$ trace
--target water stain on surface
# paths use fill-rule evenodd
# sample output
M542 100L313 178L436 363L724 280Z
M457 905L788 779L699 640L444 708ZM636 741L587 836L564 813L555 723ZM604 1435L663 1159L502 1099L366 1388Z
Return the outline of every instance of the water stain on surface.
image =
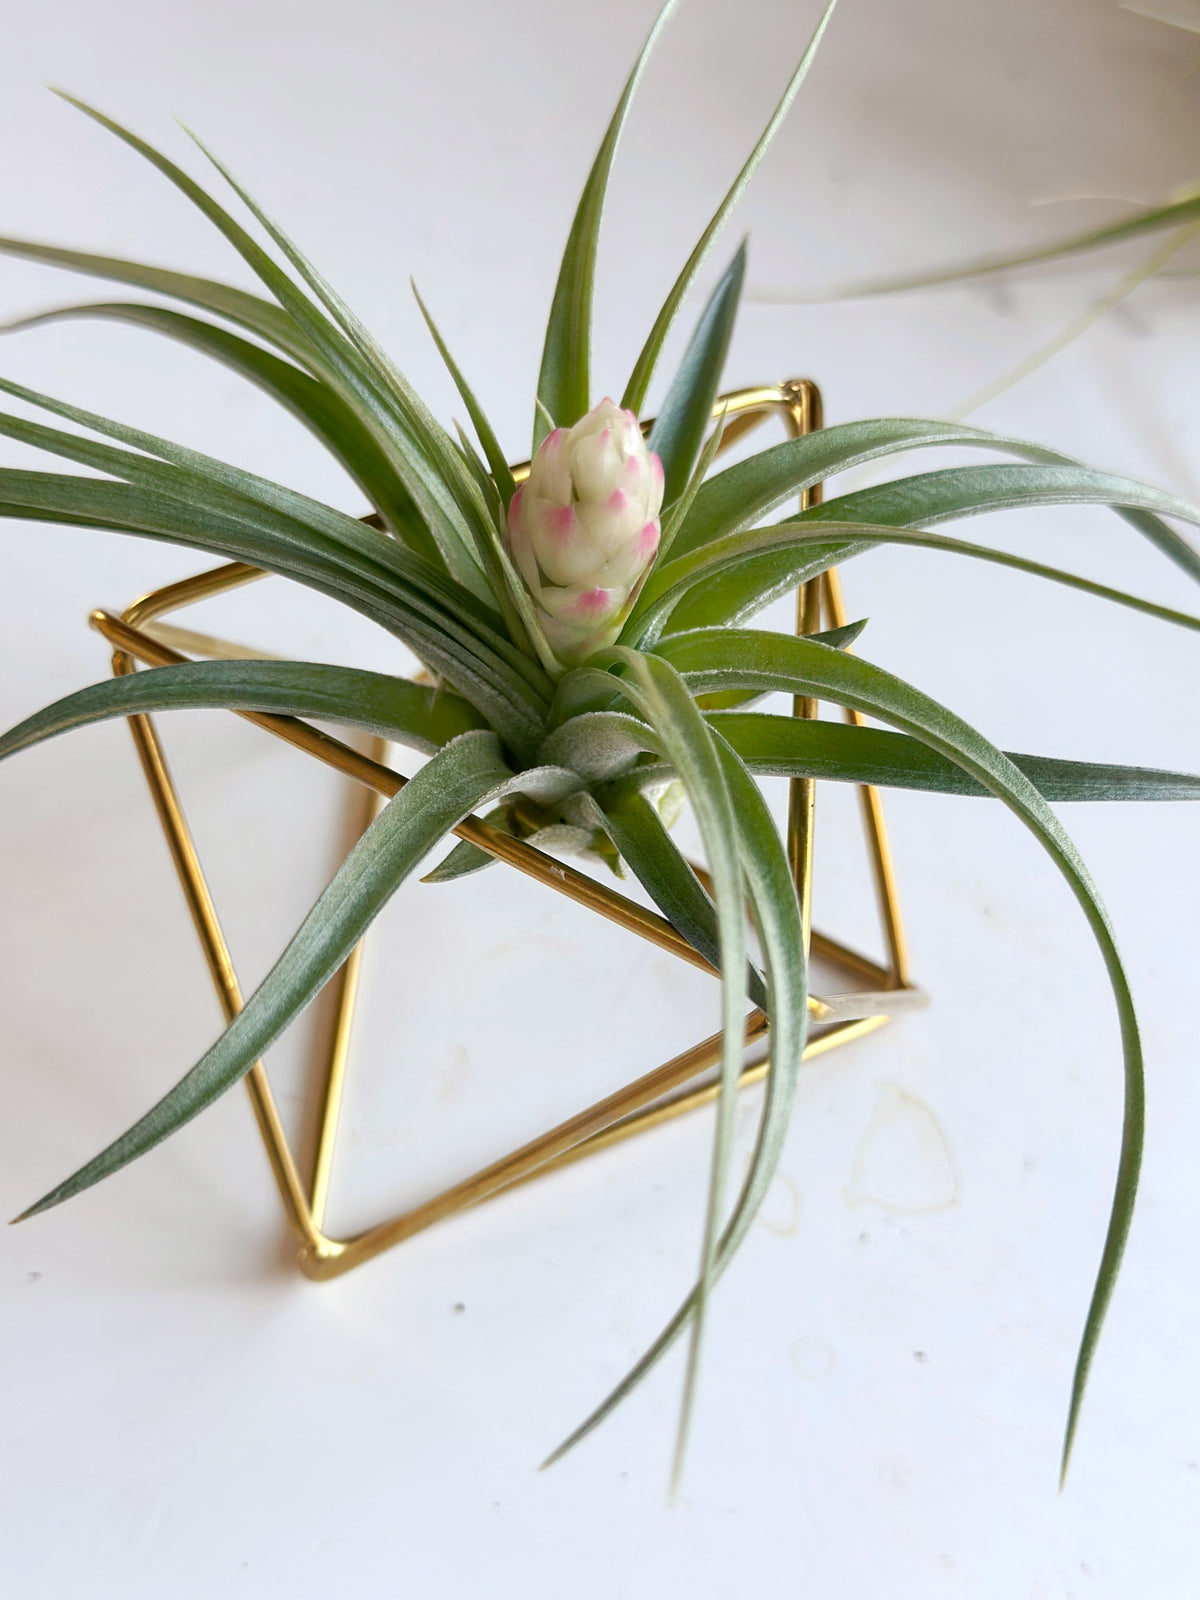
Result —
M790 1237L796 1233L800 1219L801 1205L800 1194L794 1181L781 1171L776 1171L756 1218L756 1222L780 1237Z
M809 1381L816 1381L827 1377L833 1370L836 1359L834 1350L825 1339L812 1336L804 1336L794 1341L789 1351L789 1361L795 1372L802 1378Z
M924 1214L945 1210L957 1203L960 1191L959 1178L945 1134L929 1106L917 1096L893 1083L880 1088L875 1110L856 1150L845 1192L847 1205L875 1204L897 1213Z

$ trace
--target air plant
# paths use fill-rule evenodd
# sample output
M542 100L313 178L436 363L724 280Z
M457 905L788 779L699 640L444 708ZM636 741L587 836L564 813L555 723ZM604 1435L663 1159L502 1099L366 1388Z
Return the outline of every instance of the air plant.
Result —
M1142 1141L1143 1061L1133 1003L1107 914L1050 801L1197 798L1200 780L1187 775L1005 754L948 708L849 649L859 627L799 638L754 627L753 619L775 596L883 545L909 545L1006 565L1195 630L1200 620L1072 574L930 530L976 513L1064 504L1107 506L1197 579L1200 556L1163 518L1200 523L1200 510L1168 494L1017 440L947 423L892 418L840 424L712 471L721 427L709 430L746 264L740 248L709 298L645 443L641 425L664 342L721 229L808 72L833 8L827 9L767 126L670 291L618 403L591 393L589 339L596 248L605 193L630 99L675 0L668 0L630 74L574 214L549 318L534 413L532 470L521 489L474 394L425 313L475 432L450 435L343 301L216 157L204 151L258 227L254 233L170 159L94 108L71 102L152 164L220 230L270 298L195 276L24 241L0 239L0 250L136 287L191 308L185 312L139 301L71 306L52 316L122 318L191 345L242 374L303 420L358 485L374 512L370 523L260 476L2 379L4 392L74 427L0 414L0 433L104 476L0 469L0 515L114 530L184 545L282 575L342 602L403 642L426 670L422 681L329 665L252 659L188 661L94 684L30 717L0 740L0 757L100 719L178 708L223 708L309 715L374 732L429 757L358 842L260 987L196 1064L130 1129L26 1210L27 1218L77 1195L157 1145L235 1084L332 976L396 889L464 817L487 805L514 831L532 814L547 843L567 841L629 868L676 929L724 973L720 1094L698 1274L670 1322L627 1376L560 1449L597 1424L682 1334L692 1340L679 1449L687 1426L706 1301L749 1228L775 1170L791 1114L807 1027L806 955L800 907L783 845L756 778L810 776L998 798L1035 837L1075 895L1102 955L1116 1002L1124 1064L1124 1132L1108 1231L1078 1355L1066 1429L1063 1466L1133 1210ZM762 524L785 500L847 468L916 449L960 445L1017 459L905 476ZM731 1133L748 989L770 1014L771 1060L753 1155L736 1196L728 1199ZM745 708L771 691L819 698L887 725L840 727ZM709 869L703 884L672 838L664 793L681 785L699 826ZM487 865L478 851L459 845L435 878ZM761 955L750 958L746 907Z

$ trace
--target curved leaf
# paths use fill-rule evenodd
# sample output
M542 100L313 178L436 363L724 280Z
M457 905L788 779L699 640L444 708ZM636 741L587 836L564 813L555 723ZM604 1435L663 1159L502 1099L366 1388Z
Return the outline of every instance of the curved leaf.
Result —
M708 724L728 742L752 773L763 776L807 777L950 794L984 796L992 793L962 767L919 740L904 734L828 721L807 720L755 712L718 711L707 713ZM1110 801L1184 801L1200 799L1200 776L1180 772L1065 760L1008 752L1004 755L1031 781L1045 800L1055 802Z
M602 656L621 665L620 690L658 737L663 753L683 783L704 843L716 907L722 987L722 1048L717 1119L692 1332L676 1449L674 1476L679 1477L693 1410L707 1298L714 1276L743 1052L744 996L729 974L745 972L747 963L741 859L738 849L738 826L717 744L678 673L664 660L613 646Z
M87 318L127 322L164 335L202 352L248 379L292 413L321 440L363 490L372 506L382 515L388 527L411 544L420 540L410 525L418 516L416 508L388 459L353 409L328 385L305 370L213 324L171 310L150 305L116 302L64 307L13 323L0 331L15 332L63 320Z
M723 539L653 574L645 590L627 624L628 638L646 648L668 626L675 632L743 620L798 585L881 544L898 544L970 557L1061 584L1184 628L1200 629L1199 618L1074 574L993 548L921 531L898 531L881 524L823 521L815 526L799 521L773 525ZM844 537L841 543L826 542L840 532Z
M988 274L1049 262L1062 257L1116 245L1141 235L1179 226L1200 218L1200 195L1193 194L1180 201L1144 210L1098 229L1090 230L1029 251L996 255L925 274L903 275L859 282L821 296L842 298L871 296L951 283Z
M959 467L905 477L829 500L788 520L810 524L826 520L876 523L893 526L928 525L1000 509L1065 504L1100 504L1124 510L1138 510L1200 524L1200 509L1177 496L1127 478L1061 459L1052 462L1024 464L1007 463ZM1200 555L1179 537L1173 560L1200 580Z
M737 816L737 840L752 912L766 959L771 1023L771 1063L756 1144L737 1201L712 1254L709 1277L713 1282L725 1270L756 1216L778 1165L791 1114L807 1031L807 951L796 894L774 822L758 788L728 746L719 738L716 745ZM628 1395L693 1321L702 1306L703 1281L692 1290L662 1332L616 1388L550 1456L545 1466L558 1459L589 1433Z
M474 592L491 599L476 557L475 537L486 515L472 479L455 451L454 444L407 379L341 297L229 169L197 135L188 130L190 137L246 206L329 314L346 341L350 364L381 399L406 448L401 452L413 496L419 502L454 577Z
M628 865L668 921L715 967L720 967L720 943L714 904L663 823L657 807L643 794L643 785L635 780L619 780L602 787L595 799L597 825L603 827ZM768 1001L762 976L750 962L747 971L747 991L754 1004L766 1008Z
M833 426L775 446L731 467L704 484L678 534L671 554L676 558L724 536L747 527L794 494L838 473L899 451L959 445L1007 452L1041 465L1089 471L1070 458L1020 440L954 424L905 419L881 419ZM1200 581L1200 554L1152 512L1124 509L1119 514L1188 573ZM886 523L886 515L868 519Z
M467 840L460 840L432 870L420 878L422 883L431 884L449 882L461 877L473 874L496 864L497 858ZM496 830L513 835L513 830L510 824L511 808L506 804L487 813L483 820Z
M351 607L406 641L422 661L470 700L513 748L527 755L538 747L544 732L544 711L523 680L516 678L499 659L482 654L473 633L411 591L405 597L320 552L238 516L197 509L185 500L139 486L73 475L32 473L0 469L0 516L95 527L193 547L288 576Z
M414 584L492 630L495 641L516 668L538 674L539 669L496 632L497 615L439 568L350 515L295 490L159 436L0 378L0 390L105 436L119 440L146 454L134 454L11 415L0 414L0 430L23 442L133 482L145 483L186 495L190 501L218 509L273 513L277 530L285 529L311 544L318 539L336 544L338 556L368 561L383 573L391 573L405 584Z
M0 759L76 728L114 718L179 709L223 709L311 717L365 730L422 752L432 753L463 733L484 726L481 716L467 701L448 691L365 670L293 661L218 660L159 667L105 680L62 698L0 736Z
M125 127L79 99L56 90L66 100L149 162L212 222L279 302L301 335L300 356L313 371L331 383L371 429L418 507L421 520L413 526L423 537L418 552L434 565L445 564L455 579L485 599L487 591L447 487L396 414L393 398L381 391L376 375L355 347L274 260L222 206L174 162Z
M183 1078L127 1132L25 1211L17 1221L38 1214L85 1190L148 1151L190 1120L239 1080L341 966L370 924L429 849L481 803L501 797L519 781L504 762L498 739L491 732L473 731L461 735L436 754L387 805L356 844L280 958L218 1040Z
M1109 1224L1077 1361L1063 1453L1065 1471L1091 1362L1120 1264L1133 1213L1144 1132L1144 1080L1141 1044L1132 998L1109 920L1088 873L1063 829L1029 779L964 721L905 682L859 658L804 639L747 630L713 629L677 636L661 644L659 653L683 673L693 692L712 689L759 688L819 696L877 717L920 738L969 773L1012 809L1042 844L1078 900L1100 949L1119 1014L1124 1061L1125 1097L1121 1150Z
M485 454L494 483L506 513L516 487L511 468L486 415L450 352L414 282L410 280L412 291L429 331L466 407L477 436Z
M130 260L99 255L14 238L0 237L0 252L148 290L209 311L262 338L306 364L312 360L312 348L289 315L277 305L261 297L223 283Z
M0 379L0 389L161 459L154 460L0 413L0 430L33 445L106 472L186 498L190 505L254 521L258 529L312 552L320 552L414 606L422 607L470 653L484 654L504 663L504 671L523 679L534 704L547 705L553 685L542 667L501 633L501 619L445 573L353 517L298 492L175 443Z

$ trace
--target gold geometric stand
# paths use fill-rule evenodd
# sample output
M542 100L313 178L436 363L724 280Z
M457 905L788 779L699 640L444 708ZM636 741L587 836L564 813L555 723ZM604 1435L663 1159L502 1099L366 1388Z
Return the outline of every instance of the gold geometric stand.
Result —
M442 1219L716 1098L715 1082L698 1083L721 1059L721 1035L713 1036L421 1205L347 1240L332 1239L323 1228L347 1066L362 947L361 943L332 981L335 1023L321 1076L317 1141L309 1183L304 1185L281 1124L264 1065L256 1062L245 1081L288 1220L300 1241L299 1265L308 1277L321 1280L340 1275ZM869 986L866 991L809 1001L811 1029L805 1060L874 1031L922 998L910 981L887 839L877 790L863 786L859 794L888 961L882 966L828 936L809 931L815 781L797 778L790 782L788 852L812 953ZM257 568L231 563L146 595L121 615L96 610L89 619L114 647L113 671L120 675L137 671L136 662L167 666L198 656L246 656L253 652L159 622L162 616L265 576ZM211 894L152 717L138 714L127 720L227 1022L242 1008L241 992ZM693 966L716 971L666 920L585 874L472 816L453 830L462 839ZM368 756L296 718L264 713L234 712L362 785L356 829L366 829L382 801L395 795L407 780L386 764L387 745L376 739ZM726 415L723 449L770 414L781 416L793 437L821 427L820 394L809 380L794 380L779 386L744 390L721 398L715 411ZM797 632L808 633L845 624L837 574L831 571L804 585L798 595ZM746 1049L768 1040L768 1017L757 1007L746 1016ZM761 1081L769 1071L769 1059L743 1068L742 1086ZM811 719L818 714L814 700L797 699L793 714ZM803 506L819 500L818 486L802 495Z

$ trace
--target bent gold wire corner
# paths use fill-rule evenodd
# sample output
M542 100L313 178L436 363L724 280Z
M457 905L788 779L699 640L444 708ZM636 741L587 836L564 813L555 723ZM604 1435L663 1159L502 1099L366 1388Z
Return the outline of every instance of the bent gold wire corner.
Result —
M283 1130L264 1064L258 1061L246 1078L251 1103L289 1222L300 1242L299 1265L314 1280L338 1276L450 1215L715 1099L717 1084L703 1080L721 1058L720 1034L714 1035L433 1198L350 1239L335 1239L324 1232L363 947L360 943L331 983L335 1022L321 1063L315 1155L306 1186ZM892 865L878 791L866 786L859 793L887 960L882 965L811 928L815 780L795 779L790 782L787 848L812 952L870 988L808 1003L814 1030L805 1052L806 1060L874 1031L922 997L911 984ZM118 617L98 609L89 620L114 647L113 671L120 674L200 656L250 655L256 652L158 621L162 616L265 576L256 567L233 562L147 594ZM206 878L152 716L140 714L128 718L137 751L225 1017L231 1019L243 1005L239 985ZM592 878L473 816L460 823L454 833L505 863L686 962L715 974L715 970L666 920ZM407 780L386 764L387 744L375 739L365 754L297 718L263 713L233 712L345 775L358 784L354 829L360 833ZM719 398L713 415L726 415L723 450L770 415L780 416L792 437L822 426L820 391L810 380L790 380L779 386L742 389ZM799 588L796 631L805 634L846 622L838 578L833 570ZM768 1043L768 1018L757 1008L746 1016L746 1047ZM742 1086L761 1081L770 1070L769 1056L742 1069ZM797 717L817 717L816 701L797 697L793 710ZM819 502L819 485L801 495L802 507ZM519 481L528 471L527 464L514 470Z

